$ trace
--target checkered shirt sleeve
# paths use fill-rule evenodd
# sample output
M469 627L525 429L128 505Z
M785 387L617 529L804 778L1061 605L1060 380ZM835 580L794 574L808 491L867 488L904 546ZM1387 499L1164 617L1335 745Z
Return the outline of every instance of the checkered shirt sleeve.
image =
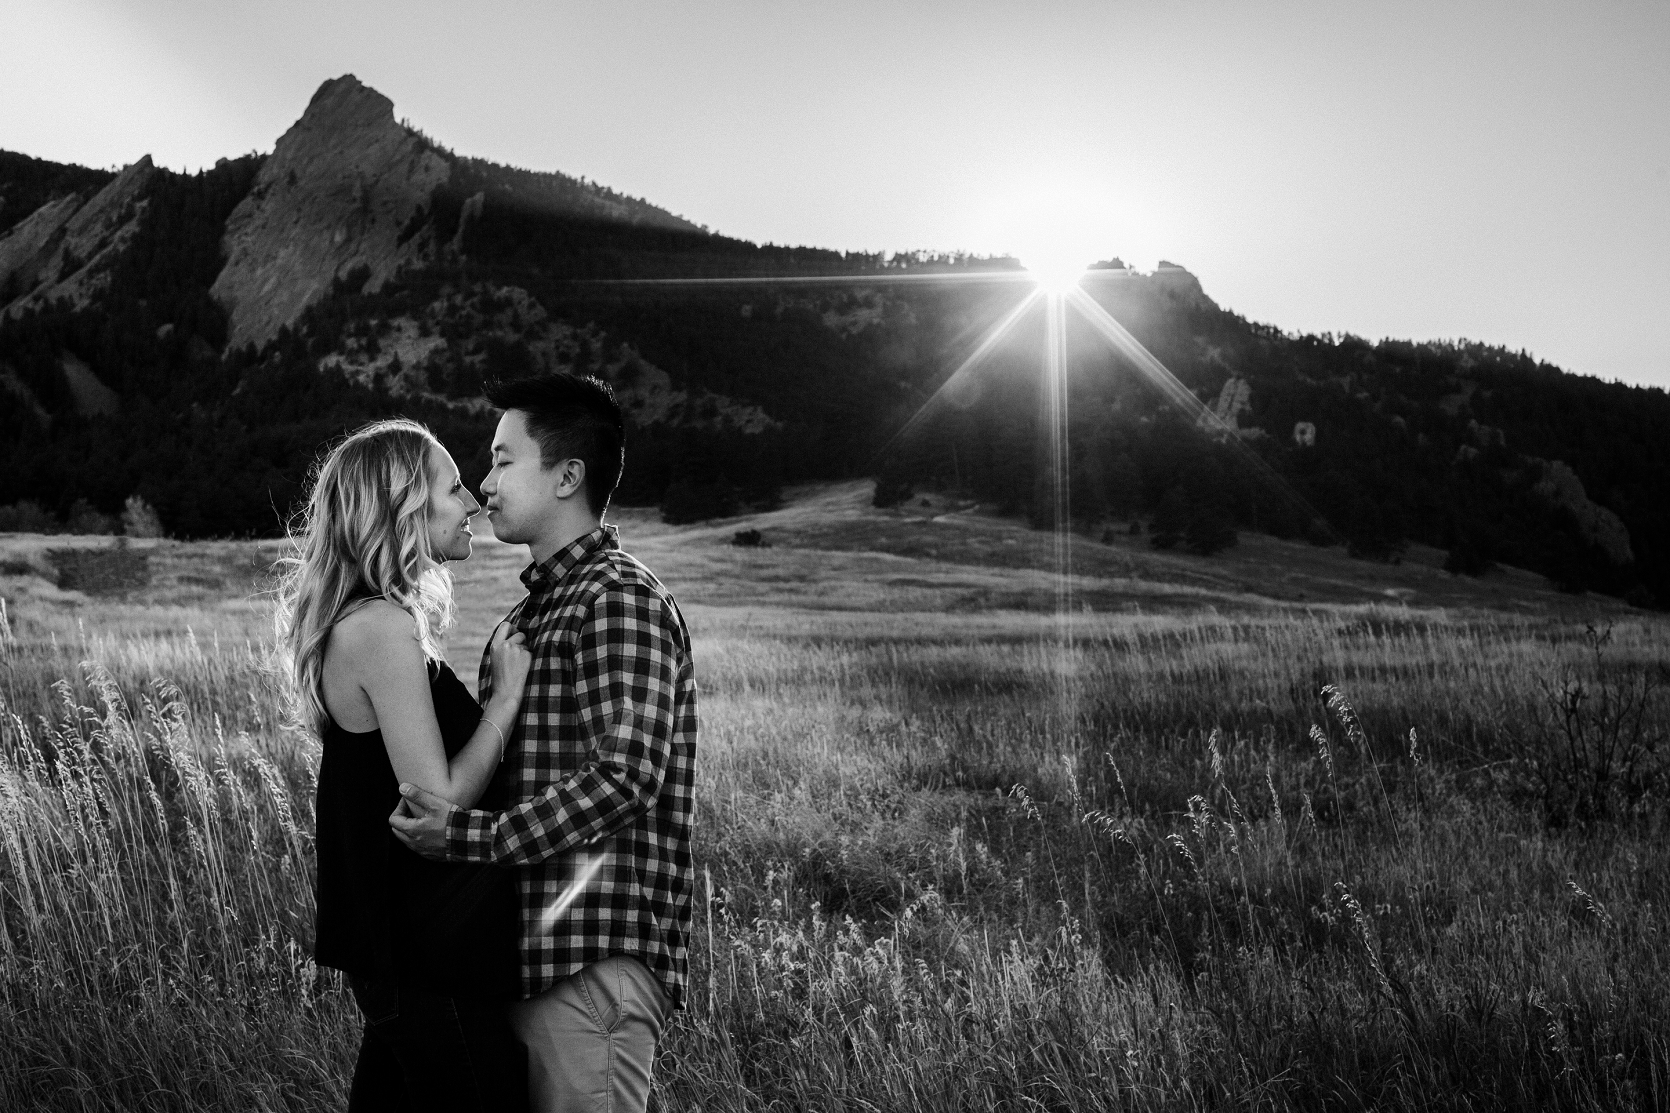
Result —
M474 812L463 819L455 854L464 859L514 866L535 863L594 843L645 812L657 800L671 755L679 648L669 633L661 601L651 593L616 586L599 593L580 632L574 659L574 696L581 735L591 746L591 758L577 774L551 784L538 796L501 813Z
M529 573L530 595L509 617L530 636L534 657L521 713L511 735L506 761L510 795L521 802L500 813L452 808L447 821L448 858L516 866L523 907L523 991L531 996L578 969L613 954L635 954L656 974L675 1002L683 1000L693 876L689 832L694 809L695 687L688 635L676 604L648 571L614 546L612 532L604 531ZM487 699L487 660L483 661L483 700Z

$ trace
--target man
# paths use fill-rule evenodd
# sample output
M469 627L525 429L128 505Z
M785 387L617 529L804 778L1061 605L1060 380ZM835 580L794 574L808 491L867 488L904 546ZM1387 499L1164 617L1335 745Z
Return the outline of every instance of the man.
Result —
M402 803L389 821L405 845L430 858L516 866L521 902L522 1000L511 1007L512 1025L529 1050L529 1093L534 1110L644 1110L657 1040L670 1010L681 1005L687 980L692 884L690 837L697 718L694 677L687 628L673 599L644 566L618 548L615 530L601 523L622 468L623 421L612 391L594 379L561 374L512 381L489 389L487 399L504 411L492 444L492 468L481 489L495 533L502 541L529 545L533 563L521 574L528 593L506 618L528 638L534 658L519 719L508 740L503 770L514 807L498 813L460 809L414 785L401 785ZM483 656L480 699L490 697L489 660Z

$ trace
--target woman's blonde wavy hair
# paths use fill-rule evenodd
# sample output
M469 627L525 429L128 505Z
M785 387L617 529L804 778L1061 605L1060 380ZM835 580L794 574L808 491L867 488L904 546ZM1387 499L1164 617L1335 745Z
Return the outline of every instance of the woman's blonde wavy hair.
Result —
M451 574L431 554L427 524L431 491L429 451L440 443L424 425L409 420L393 419L368 423L334 446L314 469L306 505L288 524L294 554L283 559L276 618L278 642L295 695L298 724L322 736L329 719L323 697L323 659L330 631L351 605L365 598L383 597L411 613L426 657L441 659L438 637L451 624L453 609Z

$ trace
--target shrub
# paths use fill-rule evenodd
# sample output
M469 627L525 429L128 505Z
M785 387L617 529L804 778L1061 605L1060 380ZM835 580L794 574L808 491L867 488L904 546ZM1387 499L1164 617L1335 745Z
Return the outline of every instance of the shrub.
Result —
M1216 508L1205 508L1196 512L1191 518L1184 532L1185 547L1199 555L1208 556L1237 544L1238 538L1237 532L1226 515Z
M903 504L914 494L911 482L897 475L885 473L877 478L872 501L873 506L879 508L890 508Z
M10 506L0 506L0 532L45 533L59 533L62 528L61 523L33 501L25 500Z
M126 500L122 517L122 532L124 536L142 538L157 538L163 536L163 529L156 511L143 498L136 494L131 496Z
M1658 609L1658 601L1654 592L1644 584L1637 584L1629 589L1624 596L1624 601L1629 605L1638 609L1651 610Z
M1670 730L1670 671L1662 661L1649 665L1637 662L1617 663L1606 660L1606 648L1612 639L1612 629L1588 626L1585 635L1591 667L1582 670L1569 666L1536 680L1541 699L1533 705L1527 755L1523 758L1539 791L1546 821L1551 825L1584 824L1623 816L1657 793L1667 780L1665 740Z
M72 505L66 525L66 531L72 534L97 535L107 535L116 533L117 524L114 518L100 512L86 499L79 499Z

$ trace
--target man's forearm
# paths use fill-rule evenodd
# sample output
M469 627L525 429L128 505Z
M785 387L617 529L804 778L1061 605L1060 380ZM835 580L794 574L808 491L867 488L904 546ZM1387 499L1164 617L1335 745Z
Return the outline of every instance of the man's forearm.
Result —
M501 813L453 808L447 819L447 859L512 866L536 864L594 843L640 817L655 802L654 786L645 785L632 769L612 762L599 762L547 788L545 792Z

